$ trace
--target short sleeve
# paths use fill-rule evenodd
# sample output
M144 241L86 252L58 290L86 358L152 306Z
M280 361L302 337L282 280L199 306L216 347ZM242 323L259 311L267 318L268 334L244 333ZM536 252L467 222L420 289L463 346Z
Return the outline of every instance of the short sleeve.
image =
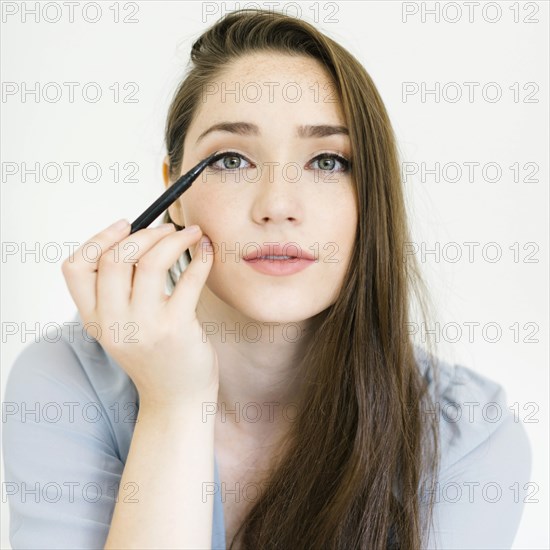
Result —
M512 546L522 515L524 504L530 493L530 478L532 463L532 450L525 428L508 408L504 389L497 383L465 367L456 365L450 383L439 400L440 409L435 409L439 415L442 446L442 460L438 482L433 489L435 501L432 527L426 549L465 550L508 549Z
M10 542L13 548L82 549L103 548L107 537L124 465L117 451L112 428L107 415L113 412L105 410L71 346L63 340L52 342L42 340L27 346L19 355L13 365L7 380L3 408L3 457L5 469L4 491L8 499L10 514Z

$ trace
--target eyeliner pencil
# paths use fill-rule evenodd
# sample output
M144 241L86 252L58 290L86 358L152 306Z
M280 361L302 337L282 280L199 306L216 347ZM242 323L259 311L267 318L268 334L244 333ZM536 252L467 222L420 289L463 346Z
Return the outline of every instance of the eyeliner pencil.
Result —
M217 160L218 153L216 152L203 160L181 177L171 186L140 215L132 222L130 234L147 227L188 189L189 189L193 182L208 165ZM222 153L220 157L226 153Z

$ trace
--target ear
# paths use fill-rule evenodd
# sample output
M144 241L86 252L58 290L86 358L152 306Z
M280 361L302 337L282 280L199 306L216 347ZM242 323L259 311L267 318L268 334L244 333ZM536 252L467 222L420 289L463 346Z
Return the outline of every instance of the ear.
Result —
M176 200L168 209L171 219L177 224L185 228L182 209L179 200ZM169 173L169 159L166 154L163 161L163 166L162 168L164 184L167 189L170 187L171 183Z
M163 162L162 173L163 171L163 178L166 189L167 187L168 189L170 181L169 178L169 162L168 155L165 155Z

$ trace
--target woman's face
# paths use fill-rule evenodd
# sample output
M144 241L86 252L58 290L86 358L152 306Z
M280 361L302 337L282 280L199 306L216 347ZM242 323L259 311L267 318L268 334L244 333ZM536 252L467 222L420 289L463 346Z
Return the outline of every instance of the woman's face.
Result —
M297 322L309 319L334 303L342 284L354 244L357 221L356 195L350 171L346 164L327 155L336 154L350 160L350 138L336 128L331 131L321 128L307 130L306 126L345 127L333 83L322 65L308 57L255 53L241 58L229 66L219 79L204 90L202 101L185 138L181 175L215 151L233 151L200 174L190 189L170 208L171 218L182 225L198 224L214 245L214 261L207 282L208 289L224 302L253 320L264 322ZM305 269L285 275L267 274L256 269L243 258L253 252L264 254L259 247L266 246L269 254L282 254L274 249L273 243L280 244L283 254L293 256L310 253L317 261L306 261ZM211 127L223 123L247 123L243 125L208 131ZM275 262L264 259L261 265L273 266ZM285 260L286 265L297 264L297 260Z

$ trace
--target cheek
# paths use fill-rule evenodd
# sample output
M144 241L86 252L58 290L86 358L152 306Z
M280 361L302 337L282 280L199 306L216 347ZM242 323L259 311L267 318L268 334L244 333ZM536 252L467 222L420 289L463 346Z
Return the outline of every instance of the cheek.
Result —
M338 281L338 285L342 282L350 263L354 253L356 234L356 225L351 223L349 223L347 219L345 224L343 222L338 233L334 238L336 253L332 256L337 259L337 263L331 265L335 268L332 272L334 276ZM327 259L327 261L335 261L331 260Z
M358 221L358 216L356 202L353 194L351 193L343 193L338 196L334 196L329 206L325 203L323 207L325 211L323 217L322 228L319 227L320 231L326 238L326 242L336 249L339 260L344 262L348 260L352 253L355 241Z
M180 199L180 203L182 207L183 214L187 225L195 224L199 225L204 233L208 234L212 241L220 237L220 229L227 228L227 224L232 220L238 220L239 216L236 205L232 204L226 195L218 189L205 187L194 189L193 187L186 192L185 196Z

